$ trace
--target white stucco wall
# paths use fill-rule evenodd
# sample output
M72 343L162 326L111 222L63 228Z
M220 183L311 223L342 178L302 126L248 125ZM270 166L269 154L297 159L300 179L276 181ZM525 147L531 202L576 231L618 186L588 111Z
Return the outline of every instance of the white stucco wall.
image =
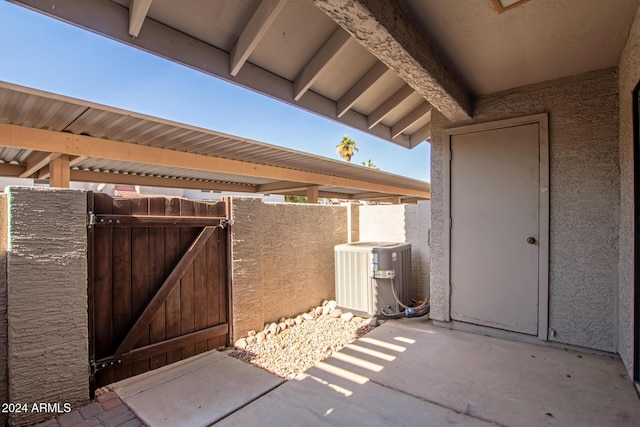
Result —
M417 204L401 205L386 205L360 206L359 220L360 241L381 241L411 243L412 247L412 273L411 296L420 298L429 296L429 283L430 251L428 237L430 226L430 201L421 201Z
M620 182L620 250L619 273L620 278L619 295L619 332L618 351L630 374L633 372L633 360L634 282L634 219L633 196L634 192L633 149L633 127L632 92L640 80L640 10L631 29L627 44L623 51L619 64L619 81L620 135L619 156L621 177Z
M432 117L432 259L431 270L432 318L445 321L449 319L449 308L445 301L449 286L444 281L444 236L447 231L443 213L444 128L486 122L547 112L549 116L550 142L550 267L549 326L556 334L548 339L568 344L613 352L618 348L617 324L618 260L618 245L620 190L618 144L618 76L615 69L609 69L484 96L477 101L473 120L451 124L436 112Z

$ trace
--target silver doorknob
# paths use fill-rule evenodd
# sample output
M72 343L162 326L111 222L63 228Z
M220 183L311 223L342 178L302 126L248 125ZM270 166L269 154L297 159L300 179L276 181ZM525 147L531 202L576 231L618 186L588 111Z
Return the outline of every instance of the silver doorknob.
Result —
M527 243L531 244L535 244L536 243L536 239L535 238L530 236L530 237L527 238Z

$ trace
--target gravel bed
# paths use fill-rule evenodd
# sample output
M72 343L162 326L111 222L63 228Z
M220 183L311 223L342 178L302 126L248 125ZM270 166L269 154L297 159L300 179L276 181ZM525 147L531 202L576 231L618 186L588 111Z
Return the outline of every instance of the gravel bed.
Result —
M365 334L374 328L370 323L371 319L355 317L349 320L322 315L286 329L276 335L268 335L264 341L247 344L243 350L237 348L229 353L233 357L264 369L287 380L291 379Z

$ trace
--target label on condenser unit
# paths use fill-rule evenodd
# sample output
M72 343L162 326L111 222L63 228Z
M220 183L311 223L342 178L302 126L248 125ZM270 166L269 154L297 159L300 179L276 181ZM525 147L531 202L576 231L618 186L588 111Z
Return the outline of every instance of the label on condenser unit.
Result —
M395 270L374 270L374 278L379 279L391 279L395 278Z
M372 253L371 260L370 270L373 278L377 277L375 275L378 268L378 254L374 253Z

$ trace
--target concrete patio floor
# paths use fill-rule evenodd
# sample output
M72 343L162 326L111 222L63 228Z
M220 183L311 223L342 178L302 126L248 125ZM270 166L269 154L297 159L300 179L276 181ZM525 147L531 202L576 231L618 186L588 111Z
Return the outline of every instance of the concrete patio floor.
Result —
M640 426L640 400L618 357L596 355L501 339L436 327L424 319L405 319L386 323L291 381L285 382L266 372L231 358L224 353L203 357L174 369L168 369L113 386L121 398L147 425L206 425L213 422L215 426L288 425L316 425L349 426L355 425L488 426Z

